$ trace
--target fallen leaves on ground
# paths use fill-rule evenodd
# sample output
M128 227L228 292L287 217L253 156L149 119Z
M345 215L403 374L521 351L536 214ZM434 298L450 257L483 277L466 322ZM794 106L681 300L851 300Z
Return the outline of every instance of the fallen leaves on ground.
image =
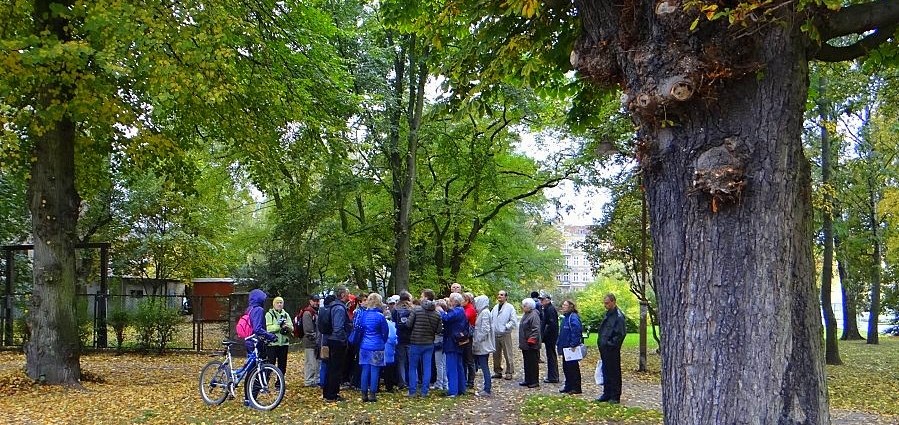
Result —
M458 398L441 397L438 391L425 398L407 398L404 393L378 393L378 403L362 403L360 393L354 390L342 391L348 402L324 403L319 388L302 388L302 353L289 353L286 396L279 407L270 412L260 412L244 406L240 400L227 400L220 406L206 406L198 395L198 376L200 369L213 358L205 354L178 353L161 356L129 354L93 353L81 356L82 369L90 379L83 382L84 390L38 385L24 375L25 358L21 353L0 352L0 411L4 412L0 422L22 424L133 424L217 424L221 423L380 424L435 424L439 423L468 424L484 423L501 424L537 423L660 424L658 377L658 356L650 355L650 373L636 373L635 351L624 353L624 406L593 402L600 389L591 382L596 358L593 352L581 363L585 393L578 396L558 395L559 384L544 384L538 389L521 389L515 380L494 380L494 397L485 399L468 395ZM870 346L860 342L842 342L840 347L845 365L827 368L831 405L836 408L870 412L882 415L899 415L899 395L895 390L899 377L899 338L882 338L880 346ZM880 416L888 422L895 416ZM545 364L541 364L541 378L545 372ZM476 384L481 385L480 373Z

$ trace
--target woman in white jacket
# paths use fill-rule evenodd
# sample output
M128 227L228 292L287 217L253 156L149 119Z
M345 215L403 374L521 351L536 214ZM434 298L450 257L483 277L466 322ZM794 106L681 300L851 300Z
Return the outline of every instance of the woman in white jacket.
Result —
M491 353L495 352L495 333L493 325L493 320L489 306L489 298L483 294L474 299L474 305L478 313L472 337L473 339L472 351L475 358L476 367L481 370L484 377L484 383L483 392L480 393L476 392L476 396L492 397L492 387L491 376L488 364L488 359Z

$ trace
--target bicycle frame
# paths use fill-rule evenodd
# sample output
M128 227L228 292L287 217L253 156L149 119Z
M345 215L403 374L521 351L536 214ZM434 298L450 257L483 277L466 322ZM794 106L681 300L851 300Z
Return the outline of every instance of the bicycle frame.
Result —
M233 367L233 358L230 345L226 346L223 355L226 358L222 365L227 365L229 376L230 377L228 390L231 398L236 398L235 390L242 380L249 375L249 371L254 367L258 369L262 367L263 361L258 355L258 350L255 343L253 351L248 353L247 360L243 366L235 370ZM254 337L245 339L254 343L258 342L258 338ZM266 379L263 373L263 379Z

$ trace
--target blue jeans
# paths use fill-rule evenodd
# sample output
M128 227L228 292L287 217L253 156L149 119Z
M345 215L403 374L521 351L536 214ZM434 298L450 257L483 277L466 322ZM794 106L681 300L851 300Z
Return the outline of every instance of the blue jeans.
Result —
M361 374L361 391L365 393L376 394L379 382L379 378L380 366L374 366L367 364L363 365L360 365L362 369Z
M435 360L436 364L437 374L435 385L436 389L447 390L448 388L448 383L446 369L446 358L444 353L442 349L435 348L434 355Z
M432 360L434 349L434 344L427 344L425 345L411 345L409 348L409 354L408 393L415 396L419 380L418 371L421 363L423 374L421 381L421 396L427 396L429 388L431 376Z
M319 385L320 387L324 387L328 368L327 365L327 361L321 361L320 363L319 374Z
M483 355L475 355L475 361L476 367L482 371L484 378L484 386L483 391L488 394L492 392L492 381L491 374L489 369L488 362L489 354L485 354Z
M395 361L399 375L398 377L400 386L409 386L407 373L409 366L409 351L411 346L409 344L397 343L395 351Z
M445 352L448 383L448 396L455 396L464 394L466 390L466 380L464 366L461 352Z

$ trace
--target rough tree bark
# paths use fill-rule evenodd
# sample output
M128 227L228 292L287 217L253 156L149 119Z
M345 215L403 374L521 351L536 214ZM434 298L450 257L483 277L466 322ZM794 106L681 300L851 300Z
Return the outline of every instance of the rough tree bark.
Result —
M624 89L622 100L638 127L638 159L644 173L649 207L662 335L662 363L663 405L666 424L825 424L830 423L823 362L822 326L816 294L811 245L810 166L803 153L800 135L808 87L808 61L815 58L837 61L859 56L892 35L899 13L895 1L848 7L838 12L820 11L818 26L823 40L873 29L861 42L846 48L817 47L800 28L808 16L778 4L764 14L752 12L738 25L729 25L727 17L709 22L703 17L694 31L690 28L699 11L685 11L678 0L647 1L575 0L583 31L570 58L581 76L601 85Z
M74 166L75 124L65 113L61 118L45 123L41 133L33 132L28 136L34 142L34 156L28 190L29 208L33 222L34 256L33 287L26 321L32 332L25 347L27 376L45 383L80 386L80 344L74 312L75 296L75 245L77 241L76 226L80 199L76 190ZM35 1L33 15L37 33L47 31L61 41L70 40L67 30L68 21L51 13L51 1ZM47 84L34 100L44 109L53 102L66 101L71 95L71 87L58 84Z

